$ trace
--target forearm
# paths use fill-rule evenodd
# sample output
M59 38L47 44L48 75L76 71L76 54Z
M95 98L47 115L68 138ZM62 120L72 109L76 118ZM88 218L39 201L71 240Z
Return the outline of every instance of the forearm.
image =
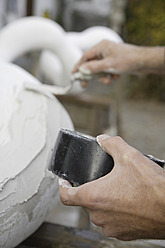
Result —
M75 72L82 69L94 73L98 73L102 71L108 71L112 74L120 75L125 74L147 74L151 73L156 74L165 74L165 47L159 47L161 46L153 47L148 47L133 45L125 43L119 44L105 40L104 40L92 48L85 52L81 59L74 68L73 72Z
M165 74L165 47L161 47L157 46L159 47L137 47L137 72L144 73L163 74ZM136 64L136 60L134 63Z
M155 182L153 186L154 193L153 194L155 197L155 199L152 199L154 203L153 205L155 208L153 207L156 211L155 210L153 214L152 212L153 219L153 223L157 223L157 227L155 224L155 229L153 233L153 238L160 239L165 239L165 170L163 174L156 176L158 177L154 179L156 180L151 180ZM151 208L151 213L152 211L152 207Z

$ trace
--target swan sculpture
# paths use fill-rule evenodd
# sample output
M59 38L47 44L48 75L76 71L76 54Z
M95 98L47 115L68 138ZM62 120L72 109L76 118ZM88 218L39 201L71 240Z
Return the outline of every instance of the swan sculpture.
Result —
M93 26L95 27L90 27L81 32L66 32L66 35L68 40L68 44L72 44L83 52L100 42L101 40L106 39L119 43L123 42L122 38L115 31L110 28L102 26ZM47 83L57 85L59 85L61 81L62 69L62 65L58 58L55 54L50 51L43 50L40 56L39 63L39 74L42 80ZM58 77L54 78L53 74L54 70L53 65L56 64L57 71ZM49 64L49 68L45 70L47 64Z
M61 27L49 20L37 17L28 17L16 21L3 28L0 33L0 112L1 116L0 121L0 159L1 163L0 184L0 247L7 248L14 247L26 238L38 228L44 220L47 214L58 202L57 185L57 177L48 171L49 162L58 132L61 127L73 129L73 124L67 112L55 97L50 93L54 91L54 87L43 89L41 82L39 81L26 71L10 62L19 56L28 51L36 49L50 49L58 55L61 59L64 70L64 80L68 80L70 72L72 66L80 56L79 50L69 45L66 40L65 35Z
M83 51L84 51L95 45L104 39L106 39L114 42L119 43L123 42L122 38L119 36L120 35L110 28L103 26L92 26L94 27L90 27L81 32L68 32L67 35L69 42L75 45L81 49Z
M66 34L62 27L55 22L46 18L38 17L27 17L19 19L9 24L2 29L0 33L0 60L4 61L13 62L17 58L25 53L29 52L29 51L45 49L49 50L55 54L60 62L62 66L60 77L60 86L65 86L70 85L70 74L73 67L77 61L78 61L82 54L81 50L76 47L70 43L66 39ZM43 69L45 72L49 70L49 66L52 66L54 72L53 74L54 80L56 77L56 67L57 63L51 65L48 60L46 65L45 63ZM73 83L71 91L79 92L83 91L82 90L78 83ZM51 88L51 91L56 93L57 88Z

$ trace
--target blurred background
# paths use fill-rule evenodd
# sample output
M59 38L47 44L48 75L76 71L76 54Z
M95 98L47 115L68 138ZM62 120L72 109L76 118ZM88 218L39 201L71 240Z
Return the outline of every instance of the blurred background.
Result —
M0 0L0 27L2 27L8 23L14 21L14 20L24 16L31 15L43 16L54 20L62 26L67 31L81 31L92 26L107 26L118 32L124 40L126 42L142 45L152 46L157 45L164 45L165 37L165 17L164 13L165 9L165 1L161 0L153 1L155 0L148 0L141 2L137 0L102 0L101 5L99 0L46 0L48 1L40 0ZM141 78L132 77L126 86L127 88L127 97L132 98L142 98L155 99L159 101L165 101L165 83L162 76L152 76L154 75Z
M109 86L101 84L96 80L89 83L86 89L83 93L75 95L55 95L67 110L72 120L76 130L95 136L101 133L107 133L111 135L119 135L125 139L128 143L144 153L153 155L161 159L165 159L165 140L164 136L165 122L165 81L164 76L160 75L136 76L127 75L121 77L113 82ZM122 38L124 42L145 46L165 46L165 0L147 0L143 1L135 0L48 0L0 0L0 29L17 19L27 16L39 16L49 18L61 25L66 32L73 31L79 33L90 27L103 26L111 28ZM40 51L35 51L22 55L13 62L19 65L37 77L38 77L37 70ZM85 222L82 226L88 226L89 219L84 216ZM44 78L39 78L44 83L50 83ZM126 243L124 247L128 247ZM129 245L129 247L137 247Z
M165 124L165 83L164 76L160 75L149 75L147 76L126 76L122 77L110 86L105 86L97 82L89 84L85 92L85 96L78 97L72 96L66 97L66 96L58 98L66 108L71 116L76 129L88 133L92 135L96 135L102 132L106 132L113 135L119 134L129 143L143 152L152 154L160 158L164 158L165 144L163 135ZM144 1L132 0L56 0L0 0L0 28L13 21L21 17L34 15L52 19L61 25L66 32L76 31L80 32L91 26L104 26L109 27L117 32L125 42L131 43L139 45L154 46L164 45L165 39L165 0L148 0ZM15 62L23 67L35 75L36 53L25 54ZM95 110L99 107L99 111Z

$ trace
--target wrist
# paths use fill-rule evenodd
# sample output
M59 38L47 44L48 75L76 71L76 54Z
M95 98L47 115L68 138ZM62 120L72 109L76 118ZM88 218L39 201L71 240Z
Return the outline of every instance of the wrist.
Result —
M138 72L146 74L150 73L155 74L159 74L157 73L164 74L165 72L165 47L161 47L157 46L158 47L138 47L137 50L137 71Z
M153 184L152 185L154 199L153 210L154 208L155 212L153 212L153 222L155 222L155 226L156 228L154 234L155 234L155 238L161 239L165 239L165 187L164 189L165 181L165 173L164 169L161 169L162 173L159 174L159 172L157 173L157 177L156 177L151 181L155 183Z

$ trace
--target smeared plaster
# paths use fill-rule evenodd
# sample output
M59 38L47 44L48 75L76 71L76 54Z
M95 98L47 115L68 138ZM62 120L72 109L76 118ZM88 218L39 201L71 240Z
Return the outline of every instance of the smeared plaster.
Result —
M0 89L0 100L2 93L6 92L6 99L4 96L1 108L0 129L0 138L3 134L0 144L0 159L1 163L0 184L0 247L14 247L36 230L44 220L47 214L57 203L58 180L48 169L51 153L55 143L58 132L61 127L73 129L72 123L68 114L56 98L50 98L40 92L27 90L23 86L25 81L33 82L39 86L39 82L29 74L19 67L0 62Z

